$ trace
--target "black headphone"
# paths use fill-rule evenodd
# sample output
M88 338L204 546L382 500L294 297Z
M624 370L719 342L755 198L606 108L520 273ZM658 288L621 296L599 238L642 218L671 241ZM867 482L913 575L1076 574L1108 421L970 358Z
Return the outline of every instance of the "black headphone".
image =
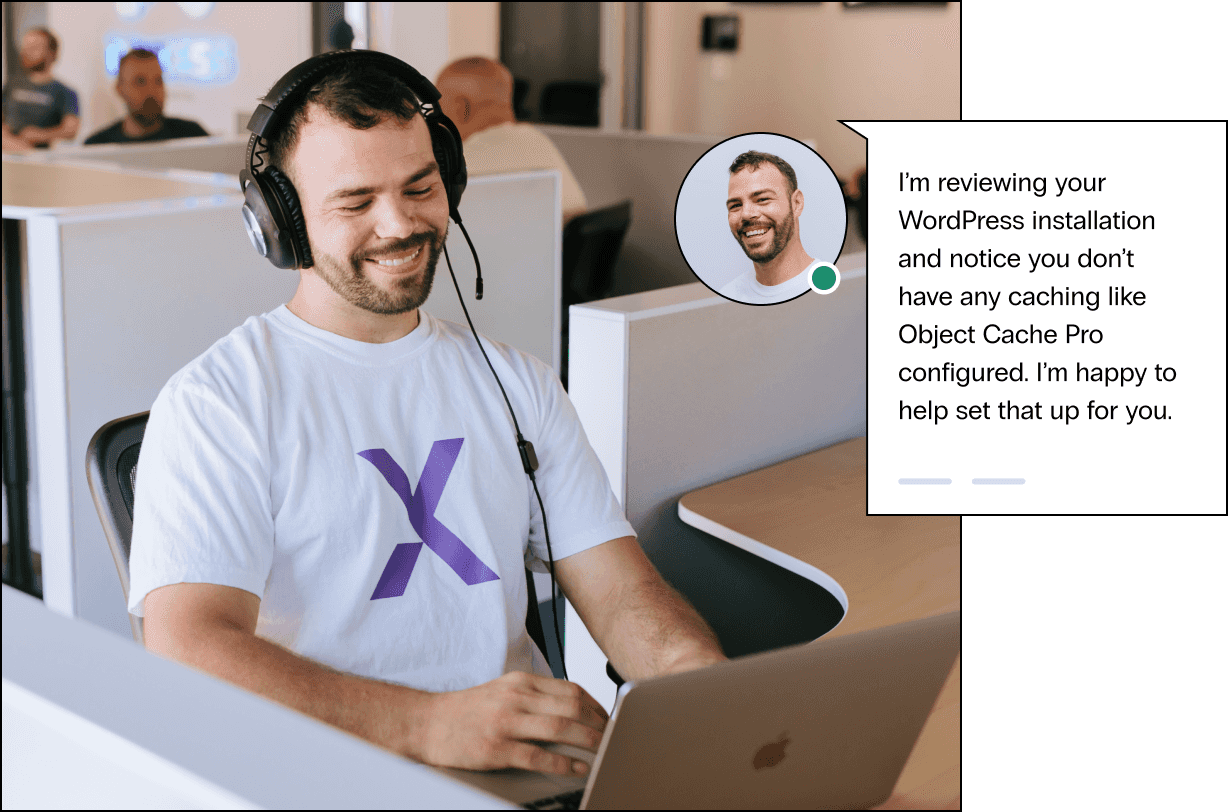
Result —
M312 57L294 67L275 84L250 118L246 128L253 133L248 145L245 166L240 173L240 183L246 199L241 214L253 247L276 267L284 269L303 269L312 267L313 263L299 198L289 178L281 170L265 162L271 138L291 117L306 94L318 80L341 66L361 62L379 67L403 81L416 98L431 137L433 150L447 194L451 218L460 226L459 202L467 184L467 172L462 149L462 139L454 124L439 108L440 93L434 85L408 64L386 53L364 50L340 50Z

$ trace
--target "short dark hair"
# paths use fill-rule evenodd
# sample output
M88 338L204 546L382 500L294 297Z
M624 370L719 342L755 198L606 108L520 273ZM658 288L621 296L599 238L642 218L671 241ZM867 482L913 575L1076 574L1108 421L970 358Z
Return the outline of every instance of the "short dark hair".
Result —
M58 54L58 40L46 27L31 27L27 32L34 32L42 34L46 38L47 46L54 56Z
M329 115L357 129L371 129L391 117L406 124L422 111L419 100L402 79L379 66L360 60L352 60L339 65L336 70L319 79L299 102L293 114L269 141L269 161L294 181L288 162L297 144L311 105L318 105Z
M120 58L117 73L117 81L122 75L122 70L125 62L131 59L143 60L150 59L158 60L158 57L156 53L147 49L138 47L130 50Z
M747 151L738 156L728 170L731 176L741 170L749 168L753 171L766 162L775 166L782 174L788 183L790 195L798 189L796 173L786 161L778 156L758 151Z

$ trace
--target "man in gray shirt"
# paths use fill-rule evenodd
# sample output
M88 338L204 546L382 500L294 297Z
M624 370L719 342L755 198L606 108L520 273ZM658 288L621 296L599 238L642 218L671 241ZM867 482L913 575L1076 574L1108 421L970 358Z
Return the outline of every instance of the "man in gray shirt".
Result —
M58 55L58 42L56 37L45 28L32 28L24 34L20 48L21 62L26 75L13 81L3 89L3 147L6 152L32 148L47 149L56 139L75 139L80 122L77 93L51 76L51 67Z

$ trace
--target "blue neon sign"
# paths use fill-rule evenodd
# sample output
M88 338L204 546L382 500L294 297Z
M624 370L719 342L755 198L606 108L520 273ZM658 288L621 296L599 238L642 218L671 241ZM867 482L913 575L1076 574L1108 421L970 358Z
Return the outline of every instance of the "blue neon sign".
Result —
M139 35L109 34L104 39L104 63L108 75L117 76L120 58L132 48L143 48L157 54L163 73L163 79L165 84L226 84L234 81L238 72L237 45L233 38L225 35L171 35L160 37Z

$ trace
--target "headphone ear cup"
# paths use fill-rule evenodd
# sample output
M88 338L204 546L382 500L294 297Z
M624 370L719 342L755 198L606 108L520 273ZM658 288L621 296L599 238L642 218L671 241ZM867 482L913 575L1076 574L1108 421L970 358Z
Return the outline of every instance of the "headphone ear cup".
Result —
M281 215L283 206L277 199L278 192L268 182L264 175L255 176L243 169L241 180L245 201L242 212L245 227L255 249L276 267L283 269L296 269L295 247L289 228Z
M427 119L436 160L440 167L443 181L447 190L450 210L459 223L458 205L467 185L467 172L460 135L451 121L440 112Z
M277 168L270 166L261 174L261 178L267 180L269 188L275 191L275 196L281 207L282 220L289 234L289 239L293 244L294 264L287 267L300 268L310 268L314 264L307 236L304 218L297 193L288 177Z

